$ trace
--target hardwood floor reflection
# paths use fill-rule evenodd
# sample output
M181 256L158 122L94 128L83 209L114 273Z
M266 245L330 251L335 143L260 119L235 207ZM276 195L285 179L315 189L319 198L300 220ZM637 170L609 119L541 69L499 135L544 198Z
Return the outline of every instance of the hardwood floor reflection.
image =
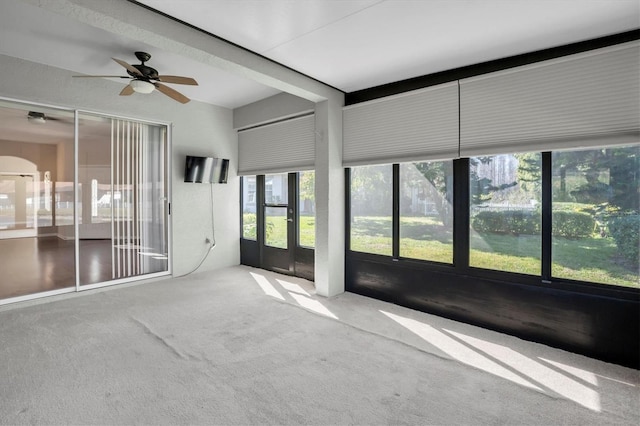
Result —
M64 240L54 236L5 239L0 239L0 300L4 299L59 289L75 287L75 261L73 240ZM110 239L90 239L79 241L79 263L80 285L106 282L114 279L112 245ZM116 278L121 278L163 271L167 271L168 261L166 254L156 253L151 249L131 244L132 245L116 245Z
M40 238L32 237L0 240L0 266L2 273L0 280L0 298L5 298L69 287L75 287L74 270L74 242L60 239L56 237L48 237Z
M74 241L61 239L56 237L0 239L0 299L14 297L64 288L75 287L75 272ZM111 240L80 240L80 274L82 283L91 283L107 281L111 279Z

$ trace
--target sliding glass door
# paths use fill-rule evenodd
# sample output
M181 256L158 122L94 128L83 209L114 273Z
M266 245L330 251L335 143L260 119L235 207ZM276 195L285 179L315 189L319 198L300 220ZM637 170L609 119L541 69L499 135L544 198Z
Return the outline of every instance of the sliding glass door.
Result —
M0 304L46 295L117 283L142 277L168 274L168 127L164 125L0 99L0 270L4 272L0 284Z
M27 298L31 295L74 290L76 286L75 265L73 181L74 112L62 109L0 100L0 303L4 300Z
M79 126L78 173L79 269L80 285L91 284L160 272L168 271L166 157L167 141L166 126L81 114L80 121L94 123L86 128Z

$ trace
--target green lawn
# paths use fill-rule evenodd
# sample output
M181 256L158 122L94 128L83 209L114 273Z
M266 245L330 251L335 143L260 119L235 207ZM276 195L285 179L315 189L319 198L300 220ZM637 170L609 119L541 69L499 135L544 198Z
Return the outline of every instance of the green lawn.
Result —
M304 247L308 247L312 248L315 247L315 215L300 215L299 236L299 245Z
M612 238L605 238L595 237L576 240L571 240L563 238L554 238L553 243L552 275L558 277L581 280L639 288L640 286L638 271L621 260L617 247Z
M285 216L269 216L266 221L266 244L273 247L287 248L287 222ZM300 219L299 246L315 248L315 216L301 215ZM256 215L253 213L245 213L243 216L243 238L250 239L256 239L257 232L256 227Z
M255 240L257 236L256 217L255 213L243 213L243 217L242 228L243 238L248 239Z
M617 247L611 238L592 237L573 240L562 238L554 238L553 249L552 273L554 277L639 288L638 270L620 261ZM541 275L540 253L541 241L540 236L520 235L480 234L474 231L471 233L470 265L474 267L536 275ZM452 238L444 227L432 218L403 218L401 224L400 255L403 257L451 263L453 258L452 245ZM352 225L351 250L384 255L392 255L391 239L391 217L356 217Z
M609 238L592 237L572 240L554 237L552 271L554 277L639 288L638 271L620 261L615 243ZM475 267L534 275L541 275L540 256L540 236L520 235L479 234L473 230L471 236L470 265ZM452 232L433 218L402 218L401 226L400 257L451 263L453 258ZM355 251L392 256L392 226L390 217L356 217L352 223L351 250ZM271 216L267 222L267 242L274 247L286 247L286 217ZM300 219L300 245L310 247L315 246L315 217L303 215ZM255 214L244 214L243 234L247 239L250 234L255 238Z
M541 236L524 235L518 236L485 233L481 234L472 230L470 238L470 257L469 262L470 266L482 268L534 275L541 275Z

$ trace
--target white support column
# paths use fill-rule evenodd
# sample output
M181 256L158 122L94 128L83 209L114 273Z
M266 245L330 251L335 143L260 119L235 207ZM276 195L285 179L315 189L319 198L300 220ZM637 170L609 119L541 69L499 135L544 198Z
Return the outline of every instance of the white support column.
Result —
M315 281L316 293L321 296L330 297L344 292L345 286L344 280L345 272L345 193L344 170L342 164L342 109L344 101L344 96L333 96L328 100L317 103L315 109L316 130L315 161L316 238L315 253Z

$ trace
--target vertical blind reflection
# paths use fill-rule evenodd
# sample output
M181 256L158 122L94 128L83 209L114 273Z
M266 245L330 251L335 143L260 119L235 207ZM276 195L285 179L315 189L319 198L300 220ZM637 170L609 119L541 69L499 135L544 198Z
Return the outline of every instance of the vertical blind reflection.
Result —
M79 189L79 237L80 285L91 284L168 270L168 265L165 208L166 193L165 176L166 127L125 120L106 118L83 114L80 122L91 122L91 125L80 126L78 175Z
M113 278L120 278L167 270L167 249L165 227L165 185L164 172L165 132L163 128L157 126L114 119L112 123L112 186L113 202L111 203L113 240L112 249L113 262L112 266Z

